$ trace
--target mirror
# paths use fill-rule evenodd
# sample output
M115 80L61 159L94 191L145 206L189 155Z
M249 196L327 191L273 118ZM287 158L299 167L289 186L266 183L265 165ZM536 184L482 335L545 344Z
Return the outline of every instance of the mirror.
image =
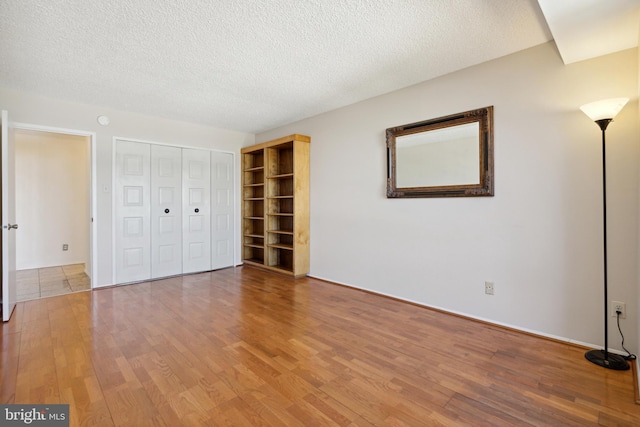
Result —
M452 115L386 129L388 170L387 183L387 198L478 196L493 196L493 106Z

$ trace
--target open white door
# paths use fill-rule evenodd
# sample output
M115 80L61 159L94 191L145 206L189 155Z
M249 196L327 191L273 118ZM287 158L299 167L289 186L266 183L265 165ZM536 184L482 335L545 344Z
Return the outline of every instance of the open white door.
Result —
M1 116L1 163L2 197L1 203L2 215L2 313L3 321L8 321L16 304L16 254L15 233L18 226L15 222L15 165L13 133L9 125L8 112L3 110Z

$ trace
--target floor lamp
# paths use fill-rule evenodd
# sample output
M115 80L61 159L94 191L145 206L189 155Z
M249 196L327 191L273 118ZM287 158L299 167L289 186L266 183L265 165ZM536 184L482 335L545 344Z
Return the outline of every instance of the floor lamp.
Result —
M608 125L624 106L628 102L628 98L613 98L594 102L581 106L580 109L596 123L600 128L602 132L602 160L603 194L604 248L604 350L590 350L584 355L590 362L606 368L617 370L625 370L629 369L629 365L623 357L618 355L609 353L608 348L608 300L607 277L607 239L606 206L606 168L605 145L605 132Z

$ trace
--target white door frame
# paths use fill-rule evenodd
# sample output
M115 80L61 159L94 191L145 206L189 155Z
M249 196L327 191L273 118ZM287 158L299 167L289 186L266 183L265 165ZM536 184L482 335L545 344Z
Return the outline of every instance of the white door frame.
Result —
M97 192L96 143L96 133L87 131L72 129L38 125L23 123L13 123L14 129L19 130L39 131L44 132L71 135L89 137L90 151L90 214L91 218L90 227L90 254L91 266L90 277L92 290L97 282L97 242L96 238L97 234Z

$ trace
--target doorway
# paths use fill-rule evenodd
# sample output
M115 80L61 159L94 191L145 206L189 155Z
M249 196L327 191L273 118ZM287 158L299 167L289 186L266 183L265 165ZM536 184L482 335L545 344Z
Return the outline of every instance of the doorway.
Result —
M16 300L21 301L91 289L92 264L91 253L92 230L91 217L92 208L91 135L86 135L16 127L14 136L15 146L16 217L20 219L20 232L16 236Z

